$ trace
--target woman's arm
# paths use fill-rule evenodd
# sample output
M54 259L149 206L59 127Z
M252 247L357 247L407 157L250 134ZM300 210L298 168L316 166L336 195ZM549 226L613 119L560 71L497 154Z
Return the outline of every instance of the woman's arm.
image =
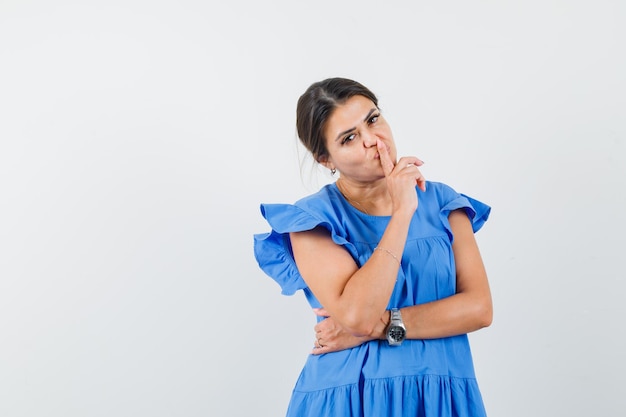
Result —
M452 296L436 301L406 308L401 310L407 331L407 337L413 339L427 339L445 337L468 333L489 326L492 321L492 301L487 276L474 235L471 224L464 210L456 210L449 214L449 221L454 237L452 246L456 267L456 293ZM379 334L380 339L385 336Z
M448 216L454 239L452 246L456 267L457 290L455 294L443 299L419 305L402 308L401 312L407 331L407 339L427 339L445 337L468 333L490 325L492 321L492 303L489 285L486 273L474 235L470 221L464 210L455 210ZM374 339L385 339L386 326L382 322L389 323L389 311L385 312L379 320L381 324L376 326L368 338L354 336L335 322L331 313L322 310L321 314L329 313L330 317L315 325L316 337L322 339L324 347L314 349L315 355L349 348Z
M306 283L328 313L339 325L350 333L359 336L370 336L384 313L395 284L399 266L398 260L384 250L376 250L365 264L360 269L348 252L342 247L333 242L327 230L319 227L311 231L294 233L290 234L292 249L299 271ZM411 216L392 216L379 245L393 253L402 254Z
M370 336L376 329L385 310L394 287L411 220L418 205L416 189L416 184L424 190L426 180L416 167L423 163L419 159L412 157L404 157L394 164L385 145L379 140L377 144L382 168L385 175L386 188L392 203L391 218L379 243L380 250L376 250L364 265L359 268L346 249L333 242L328 231L320 227L310 231L291 233L290 237L293 254L300 273L310 289L327 311L340 326L356 336Z

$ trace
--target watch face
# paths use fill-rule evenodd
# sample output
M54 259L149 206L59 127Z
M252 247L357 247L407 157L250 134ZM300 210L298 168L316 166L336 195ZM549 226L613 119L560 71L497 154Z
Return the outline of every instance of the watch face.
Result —
M388 334L391 339L395 341L400 341L404 340L406 332L405 329L399 326L391 326L389 330Z

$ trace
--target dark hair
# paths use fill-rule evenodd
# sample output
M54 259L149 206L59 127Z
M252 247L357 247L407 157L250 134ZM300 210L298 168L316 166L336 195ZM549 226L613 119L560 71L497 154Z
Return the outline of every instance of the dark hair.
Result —
M353 96L360 95L369 99L378 107L378 99L368 88L353 80L342 78L329 78L312 84L298 100L296 125L299 138L303 145L309 150L317 162L328 155L324 133L327 121L336 107L344 103Z

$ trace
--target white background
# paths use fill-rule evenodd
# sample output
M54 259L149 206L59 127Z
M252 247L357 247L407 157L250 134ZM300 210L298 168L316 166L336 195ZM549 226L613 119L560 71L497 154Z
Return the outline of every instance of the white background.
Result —
M626 161L626 3L619 1L326 1L56 1L0 0L0 415L4 417L41 416L283 416L293 386L312 343L314 318L302 295L281 297L278 286L257 267L252 250L252 234L268 230L257 209L260 202L292 202L333 179L310 162L296 144L295 107L298 96L313 82L333 75L354 78L374 90L393 129L400 153L425 159L424 174L493 206L491 219L477 236L490 277L495 305L494 325L471 336L478 378L489 414L494 417L619 415L626 407L624 260Z

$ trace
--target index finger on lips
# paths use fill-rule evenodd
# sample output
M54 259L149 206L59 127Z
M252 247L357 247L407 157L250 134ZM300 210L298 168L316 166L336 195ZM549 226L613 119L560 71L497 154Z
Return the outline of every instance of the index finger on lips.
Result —
M381 140L377 140L377 147L380 159L381 165L383 169L384 175L387 176L392 172L395 165L390 156L387 148L385 144Z

